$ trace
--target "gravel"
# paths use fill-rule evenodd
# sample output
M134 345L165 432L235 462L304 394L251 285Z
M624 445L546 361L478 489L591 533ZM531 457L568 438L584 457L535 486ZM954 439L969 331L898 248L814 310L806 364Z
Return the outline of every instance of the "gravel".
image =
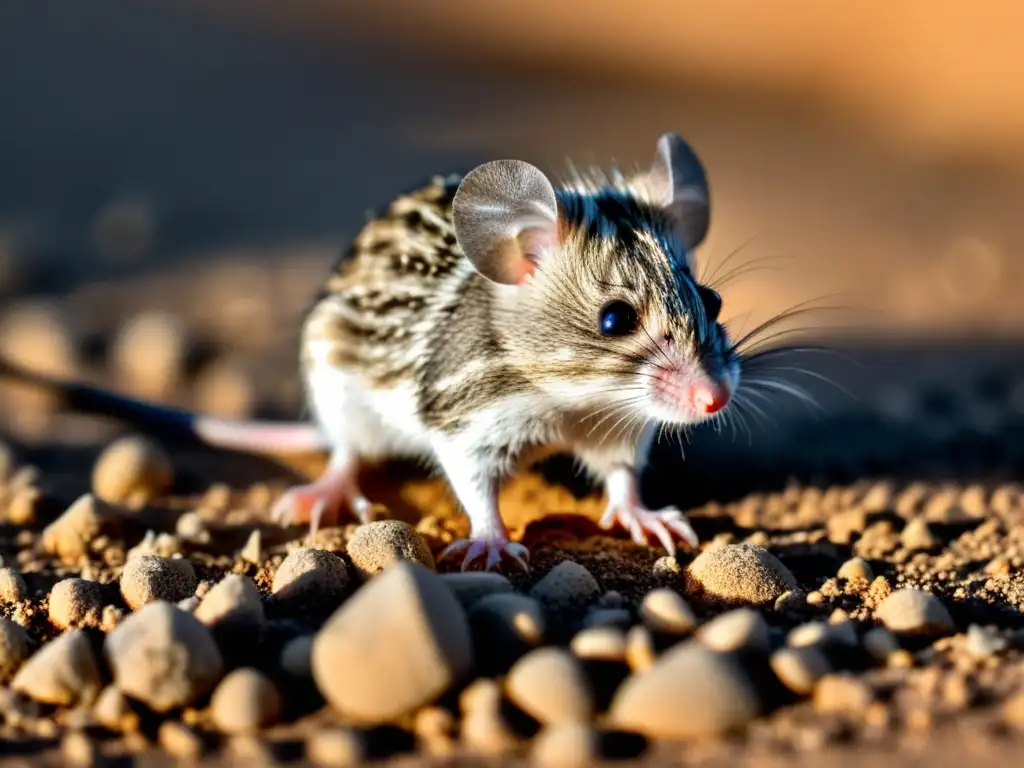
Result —
M435 566L431 552L425 541L411 525L397 520L379 520L359 526L347 543L347 552L356 571L364 578L375 575L391 564L402 561L415 562L433 570Z
M7 618L0 618L0 683L8 683L19 669L31 655L33 648L32 640L24 628Z
M180 558L168 558L147 554L139 554L129 558L120 580L121 593L125 601L134 611L149 603L159 600L170 602L177 602L192 596L197 586L197 578L191 563L187 560Z
M222 679L213 694L210 705L212 718L215 724L222 732L231 734L257 731L270 726L276 722L282 712L282 702L280 694L272 682L257 669L245 668L234 670Z
M773 555L763 548L747 544L738 544L704 550L688 567L686 573L689 592L711 603L762 605L772 604L787 591L798 589L799 585L792 573Z
M169 490L174 483L174 469L170 458L164 449L149 438L131 435L121 438L107 447L97 460L92 472L92 490L98 498L114 503L122 503L131 507L139 507Z
M296 611L316 605L318 611L329 611L339 604L349 590L350 577L344 561L332 552L311 548L300 548L291 552L281 563L274 576L272 590L279 602L291 604Z
M419 564L399 562L368 582L338 609L317 634L312 647L311 664L316 684L327 701L341 714L357 721L371 723L389 722L431 702L469 674L473 664L473 649L469 623L461 606L439 577Z
M725 652L740 651L749 651L759 653L767 653L769 649L769 627L759 612L748 608L737 608L720 615L703 625L696 634L696 638L703 644L713 650Z
M236 630L240 632L258 632L264 628L266 622L263 604L260 594L252 580L239 574L229 574L214 586L200 601L194 612L195 617L208 626Z
M891 594L877 607L876 616L893 633L905 635L927 635L931 636L950 634L955 631L955 625L948 611L939 598L928 592L913 588L904 588Z
M101 673L92 647L83 629L73 629L65 632L56 639L42 646L21 667L11 683L11 688L41 703L63 706L78 704L90 704L101 690Z
M208 629L195 617L164 601L155 601L148 604L127 618L106 638L105 651L117 686L126 694L145 703L156 712L165 712L188 705L212 689L223 673L224 663L216 644Z
M506 692L510 700L542 724L547 725L569 721L588 721L593 715L595 706L593 692L579 660L569 653L559 648L548 647L532 651L517 662L509 671L506 681Z
M640 607L640 616L644 622L652 631L678 635L686 635L696 629L698 622L696 615L683 598L676 591L666 588L660 588L651 591L645 595Z
M10 604L20 602L28 598L28 592L26 584L23 578L19 572L11 568L0 568L0 603Z
M106 603L102 586L95 582L77 578L69 578L59 582L50 590L48 610L50 622L61 630L71 627L99 627L102 623L102 613Z
M755 687L741 666L732 656L712 651L694 641L684 641L665 653L651 668L627 679L616 694L609 712L610 722L616 726L652 737L671 739L703 738L721 734L747 723L760 713L760 704Z

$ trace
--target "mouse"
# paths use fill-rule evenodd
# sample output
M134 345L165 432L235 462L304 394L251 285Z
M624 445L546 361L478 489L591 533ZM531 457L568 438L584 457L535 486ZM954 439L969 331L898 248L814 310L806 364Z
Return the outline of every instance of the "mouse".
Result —
M595 483L602 483L608 502L599 526L624 529L637 543L657 542L671 555L679 545L697 549L700 539L679 508L647 509L639 493L638 465L657 430L683 430L723 416L740 381L740 359L720 319L722 296L697 280L695 253L711 223L707 172L693 147L674 131L659 137L650 164L631 173L574 172L558 183L528 161L504 159L483 163L465 174L439 175L397 196L366 223L330 270L302 325L297 361L311 423L236 422L142 402L94 387L37 376L3 363L0 374L23 376L59 392L65 405L211 445L261 452L328 450L328 465L317 479L288 488L273 504L271 516L282 525L308 524L311 532L349 516L364 524L375 518L375 507L358 486L360 466L395 459L419 460L442 473L469 520L470 535L447 546L438 559L461 558L461 568L495 569L507 561L529 571L529 550L511 539L497 502L501 481L552 454L570 454Z

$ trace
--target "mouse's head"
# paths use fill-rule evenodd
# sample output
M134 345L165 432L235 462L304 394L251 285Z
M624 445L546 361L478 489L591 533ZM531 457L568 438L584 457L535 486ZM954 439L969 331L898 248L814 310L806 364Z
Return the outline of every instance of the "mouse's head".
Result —
M520 161L495 161L478 167L463 180L452 206L458 243L479 273L494 283L500 317L497 324L509 362L529 380L563 402L583 409L620 414L616 418L684 425L698 423L722 411L739 382L739 363L719 318L721 299L714 290L697 282L692 251L704 238L709 224L709 198L705 172L694 151L678 136L669 133L660 138L651 168L628 178L592 181L578 179L574 185L557 189L539 169Z

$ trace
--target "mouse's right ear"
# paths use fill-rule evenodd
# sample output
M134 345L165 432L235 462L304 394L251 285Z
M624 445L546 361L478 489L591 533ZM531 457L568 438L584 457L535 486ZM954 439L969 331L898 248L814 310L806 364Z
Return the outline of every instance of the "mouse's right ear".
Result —
M453 200L453 221L457 240L464 253L479 273L492 281L510 285L521 284L532 274L545 251L557 244L558 235L558 218L556 197L552 184L540 170L526 162L511 160L500 160L484 164L471 171L461 182Z

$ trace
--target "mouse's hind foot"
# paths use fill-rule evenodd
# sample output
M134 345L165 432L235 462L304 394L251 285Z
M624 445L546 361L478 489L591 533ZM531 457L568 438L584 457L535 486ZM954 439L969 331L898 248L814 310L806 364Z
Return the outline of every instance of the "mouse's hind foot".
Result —
M608 505L598 525L608 531L618 525L628 531L633 541L644 546L649 544L649 536L653 536L671 556L676 552L675 541L681 541L693 548L699 547L699 538L687 519L678 509L671 507L658 510L648 510L639 498L635 475L623 467L612 472L607 480Z
M305 523L309 523L311 536L315 534L321 525L332 525L340 522L343 513L349 512L361 523L367 523L374 519L374 506L362 493L357 484L358 461L351 456L335 454L321 476L311 483L292 487L278 498L271 510L271 518L283 526Z
M438 561L463 556L461 570L466 571L483 556L481 563L485 571L496 569L503 561L509 559L513 561L526 572L529 572L529 552L524 545L508 540L507 535L502 534L491 534L481 537L456 540L446 547L438 556Z

